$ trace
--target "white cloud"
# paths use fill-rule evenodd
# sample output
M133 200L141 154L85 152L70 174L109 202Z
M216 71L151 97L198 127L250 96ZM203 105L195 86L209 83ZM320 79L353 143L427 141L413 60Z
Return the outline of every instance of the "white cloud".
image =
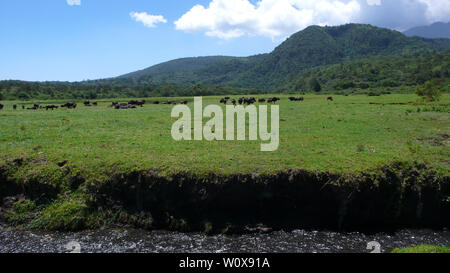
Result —
M207 8L201 5L195 6L175 22L176 29L188 32L200 31L204 31L206 35L226 39L234 38L246 35L258 35L267 36L272 38L283 35L287 35L314 24L321 25L333 25L351 22L358 14L360 10L360 5L357 0L261 0L254 4L247 0L212 0Z
M367 23L379 26L400 29L407 29L414 26L430 24L439 21L447 22L450 17L450 9L449 0L257 0L211 0L208 6L196 5L175 21L175 29L187 32L203 32L208 36L229 39L247 35L256 35L274 38L281 38L301 30L310 25L338 25L348 23Z
M439 21L443 21L447 22L450 18L450 4L449 0L418 0L418 2L420 2L426 5L427 6L426 15L426 16L430 23L433 22Z
M406 30L412 27L427 25L439 21L447 22L450 17L450 9L449 0L384 0L380 0L380 5L371 5L377 0L360 0L361 8L360 16L356 22L369 23L378 26L396 29L401 31Z
M81 4L81 0L66 0L67 4L71 6L80 6Z
M131 11L130 16L138 22L140 22L144 24L146 26L150 28L152 28L156 27L156 24L159 23L167 23L167 20L161 15L152 15L148 14L145 12L132 12Z
M367 4L370 6L380 6L381 4L381 0L367 0Z

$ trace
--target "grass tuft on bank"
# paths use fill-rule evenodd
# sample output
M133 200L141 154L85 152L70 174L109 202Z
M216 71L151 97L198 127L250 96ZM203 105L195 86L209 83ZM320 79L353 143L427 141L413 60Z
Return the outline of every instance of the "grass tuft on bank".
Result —
M407 248L401 249L397 249L393 250L393 253L399 253L397 254L406 253L414 253L419 254L424 253L422 254L439 253L450 253L450 246L444 246L424 245L420 245L418 246L414 246Z

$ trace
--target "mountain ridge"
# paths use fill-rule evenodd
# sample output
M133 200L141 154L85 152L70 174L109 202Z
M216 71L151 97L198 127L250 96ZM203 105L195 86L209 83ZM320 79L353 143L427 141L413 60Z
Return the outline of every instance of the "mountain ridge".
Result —
M450 39L431 39L416 37L409 37L397 31L360 24L348 24L340 26L330 27L311 26L292 35L270 53L246 57L234 57L220 56L189 58L178 59L150 67L139 71L117 77L121 79L132 79L155 85L169 84L186 85L195 84L228 86L238 88L253 88L272 89L278 85L291 74L313 67L340 63L346 61L375 56L400 55L406 55L425 50L450 50ZM194 64L197 60L200 63Z
M445 23L443 22L436 22L436 23L426 26L421 26L413 28L410 29L404 32L403 33L408 36L416 36L426 38L445 38L450 39L450 22Z

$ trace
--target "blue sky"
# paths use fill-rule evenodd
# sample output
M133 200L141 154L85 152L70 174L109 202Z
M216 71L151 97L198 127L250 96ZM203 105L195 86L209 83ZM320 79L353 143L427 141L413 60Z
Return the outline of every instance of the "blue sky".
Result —
M448 0L262 0L258 1L240 0L167 0L163 1L143 0L0 0L0 79L77 81L117 76L166 61L182 57L219 55L244 56L270 52L287 37L311 24L336 25L351 22L371 23L377 25L401 30L450 18Z

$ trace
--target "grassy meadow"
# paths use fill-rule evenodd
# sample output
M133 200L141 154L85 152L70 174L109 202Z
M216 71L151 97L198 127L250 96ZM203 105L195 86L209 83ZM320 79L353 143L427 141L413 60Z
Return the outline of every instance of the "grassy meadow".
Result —
M74 230L124 224L140 228L159 228L183 231L239 232L247 225L265 223L275 228L301 228L356 229L406 227L437 227L448 226L449 175L450 95L444 95L439 103L421 103L416 95L389 95L370 97L366 95L334 96L334 102L327 101L327 96L305 95L305 102L290 102L287 95L280 98L280 146L276 152L261 152L261 141L174 141L171 135L172 124L178 119L171 118L172 105L153 105L151 101L190 100L189 107L194 107L192 98L152 98L143 108L120 110L110 108L111 101L102 100L97 107L85 107L81 102L76 109L40 110L21 110L22 102L7 101L0 113L0 197L4 199L0 211L0 218L13 225L49 230ZM203 97L203 106L219 103L220 97ZM65 103L61 101L40 101L41 105ZM348 176L348 184L340 178ZM18 104L18 110L13 110L13 104Z
M57 164L62 162L87 177L93 176L97 177L110 171L125 172L136 170L156 170L163 173L185 172L230 174L235 173L269 173L291 169L299 169L335 172L339 173L364 171L395 161L422 162L447 175L449 171L450 157L449 139L450 131L450 95L444 95L438 104L424 104L414 95L386 95L378 97L370 97L365 95L347 96L334 96L334 102L327 101L326 96L306 95L304 102L290 102L285 95L280 102L280 145L277 152L260 152L261 141L174 141L171 136L172 125L177 119L171 118L172 105L154 105L149 102L159 99L150 99L143 108L123 110L109 108L111 101L99 101L98 107L86 107L80 102L76 110L21 110L21 102L3 102L5 108L0 111L0 166L17 159L27 159L33 165L28 174L38 174L40 168L59 168ZM219 104L220 97L203 97L203 107L209 104ZM39 101L41 105L63 103L54 101ZM12 104L18 104L18 110L12 110ZM171 98L170 100L180 101L186 98ZM192 97L189 106L193 108ZM255 96L259 98L269 96Z

